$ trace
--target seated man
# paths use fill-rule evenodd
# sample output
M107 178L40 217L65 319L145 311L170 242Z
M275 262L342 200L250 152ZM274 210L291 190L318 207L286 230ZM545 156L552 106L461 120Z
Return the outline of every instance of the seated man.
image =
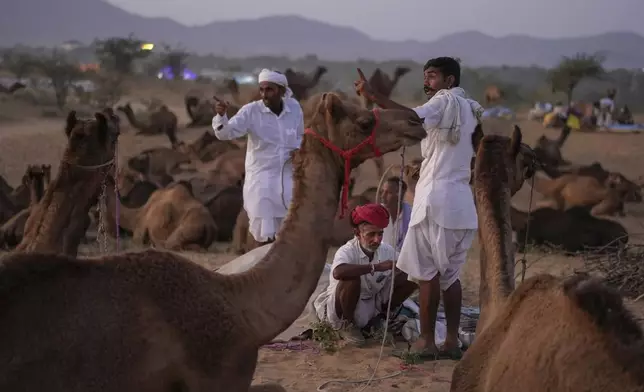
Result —
M382 204L386 207L389 213L390 217L388 226L384 229L383 241L392 246L399 251L401 247L409 226L412 208L409 204L405 202L404 197L407 190L407 185L403 180L398 177L390 177L383 185L380 196ZM398 235L393 235L397 224ZM399 190L401 197L399 198Z
M389 214L386 208L379 204L372 203L357 207L352 211L350 219L354 229L355 237L339 248L335 255L331 269L328 288L317 297L314 304L318 319L329 322L336 329L342 329L342 336L347 342L358 345L364 343L365 338L361 331L372 319L386 312L392 283L392 267L398 253L389 245L382 242L384 229L389 223ZM416 283L408 281L406 274L396 269L391 309L395 309L417 289Z

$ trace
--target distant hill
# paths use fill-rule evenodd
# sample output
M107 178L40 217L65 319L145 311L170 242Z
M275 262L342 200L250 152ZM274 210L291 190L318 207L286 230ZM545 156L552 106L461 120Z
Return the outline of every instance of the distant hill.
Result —
M609 68L644 68L644 37L633 33L618 32L586 37L554 39L544 39L518 35L496 38L477 32L465 32L449 35L430 42L423 42L410 40L397 42L376 40L353 28L333 25L296 16L279 16L248 20L216 22L196 27L186 26L167 18L148 18L132 14L101 0L24 0L11 3L10 12L0 13L0 46L11 46L15 44L53 46L68 40L77 40L87 43L98 37L125 36L131 32L144 39L172 44L179 44L200 54L212 53L227 57L245 57L257 55L275 55L295 58L313 54L325 60L353 61L359 58L381 61L400 59L408 59L421 62L432 56L445 55L459 56L468 66L527 66L534 65L550 67L556 64L562 56L583 52L604 52L607 58L605 65Z

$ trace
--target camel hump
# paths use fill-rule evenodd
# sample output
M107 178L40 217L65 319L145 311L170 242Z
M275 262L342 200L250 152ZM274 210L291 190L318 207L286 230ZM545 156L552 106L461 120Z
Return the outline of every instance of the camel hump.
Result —
M563 281L563 291L580 309L586 313L597 327L603 332L612 336L622 343L627 345L642 339L644 335L639 325L632 315L626 308L620 295L617 291L605 285L601 281L586 274L577 274Z

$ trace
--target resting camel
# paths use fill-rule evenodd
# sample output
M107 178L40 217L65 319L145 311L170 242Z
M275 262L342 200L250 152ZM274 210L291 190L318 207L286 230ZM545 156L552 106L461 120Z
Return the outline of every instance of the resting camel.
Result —
M541 177L535 177L534 182L535 190L547 198L553 207L560 210L564 210L576 206L590 207L592 215L612 215L616 213L625 217L624 206L624 199L629 190L629 186L622 181L622 176L616 173L611 173L603 183L592 177L568 174L552 179Z
M35 205L42 199L46 185L45 180L46 171L51 169L49 165L28 165L26 176L26 183L28 184L30 192L30 202L28 207L22 210L12 217L0 227L0 245L10 249L18 245L22 239L23 236L25 223Z
M128 103L123 106L119 106L116 110L123 112L133 128L137 129L137 135L141 135L176 134L178 127L178 120L176 115L168 109L167 105L163 105L150 114L148 123L143 123L138 121L130 104Z
M604 183L609 177L611 173L604 168L599 162L593 162L592 164L588 165L553 168L552 167L544 171L550 178L557 178L565 174L571 174L581 176L585 176L594 178L601 183ZM614 174L619 176L621 181L627 189L624 199L625 202L642 202L642 195L641 186L623 176L622 174L614 172Z
M193 196L191 185L184 181L179 181L152 193L146 203L140 207L134 208L120 205L118 209L119 213L119 228L133 234L133 241L138 244L143 245L149 244L156 247L174 250L205 250L212 244L216 236L217 227L207 208ZM114 189L114 180L110 177L106 182L107 193L106 197L108 233L115 235L116 225L116 193Z
M29 165L26 171L21 180L21 184L11 191L10 196L16 208L22 210L29 207L31 202L31 195L29 177L29 172L31 165ZM44 186L48 186L51 181L51 165L41 165L40 168L43 172L43 176Z
M223 275L209 270L177 254L153 250L87 259L51 254L13 254L6 257L0 266L0 347L0 390L29 392L46 390L50 392L89 391L99 385L103 392L125 392L186 390L194 392L229 391L285 391L277 384L251 386L260 347L288 328L301 314L314 290L325 265L343 178L343 162L318 139L323 138L336 145L352 148L373 133L375 147L384 152L395 151L404 145L418 144L425 135L421 119L408 110L381 110L377 123L373 112L343 102L334 94L321 94L319 98L319 115L310 122L311 133L305 134L301 147L294 155L294 198L281 230L271 248L259 263L248 271L232 275ZM372 157L375 152L368 146L358 153L352 166Z
M567 253L572 253L591 250L614 251L628 242L628 234L625 228L619 223L611 220L598 218L591 215L588 207L573 207L565 211L549 208L539 208L530 212L519 211L512 206L511 215L512 230L516 232L518 247L518 251L523 252L526 241L526 231L528 235L527 244L560 247ZM529 220L529 229L527 225Z
M231 107L235 107L235 112L242 106L248 103L262 99L260 93L258 89L254 89L248 93L243 96L238 83L234 78L224 79L224 84L223 88L233 97L234 105L228 105L228 111ZM231 117L229 113L227 112L228 116Z
M112 171L118 134L118 128L113 119L100 112L96 113L93 119L78 119L75 112L71 111L67 116L65 132L69 143L63 154L57 175L48 186L42 199L33 208L26 222L23 238L15 250L23 252L50 252L73 256L77 254L78 247L90 223L89 210L97 201L108 172Z
M299 72L294 71L290 68L285 70L284 75L287 79L289 87L292 90L293 98L299 101L305 100L309 97L311 90L317 86L322 76L327 72L327 68L323 66L318 66L312 76Z
M558 166L570 164L570 162L564 160L561 150L570 135L571 129L566 126L562 128L560 136L556 140L552 140L543 135L537 140L534 150L537 159L544 168L545 171L548 168L557 168Z
M586 391L590 392L623 391L642 391L644 383L644 343L642 330L628 311L617 293L585 275L562 278L544 274L529 278L515 289L514 263L510 217L511 197L521 186L523 180L517 158L520 132L515 131L512 140L499 136L485 136L477 151L474 186L479 222L480 266L480 313L475 340L455 367L450 390L454 392L522 391L531 392L556 391Z

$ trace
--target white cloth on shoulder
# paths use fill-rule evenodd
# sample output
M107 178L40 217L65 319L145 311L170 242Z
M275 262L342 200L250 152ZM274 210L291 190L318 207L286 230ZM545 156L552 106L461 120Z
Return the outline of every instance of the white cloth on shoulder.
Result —
M478 102L468 98L465 90L460 87L455 87L455 88L439 90L435 95L438 96L445 96L447 100L447 103L440 123L437 128L441 131L447 130L447 132L438 132L441 136L442 141L446 141L454 145L459 143L461 134L460 130L462 124L460 112L460 102L456 97L460 97L467 100L478 122L484 110Z
M292 98L293 93L292 92L288 85L288 81L285 75L281 73L267 69L263 69L258 76L258 83L265 82L269 82L274 83L283 87L286 89L286 94L285 92L284 98Z

